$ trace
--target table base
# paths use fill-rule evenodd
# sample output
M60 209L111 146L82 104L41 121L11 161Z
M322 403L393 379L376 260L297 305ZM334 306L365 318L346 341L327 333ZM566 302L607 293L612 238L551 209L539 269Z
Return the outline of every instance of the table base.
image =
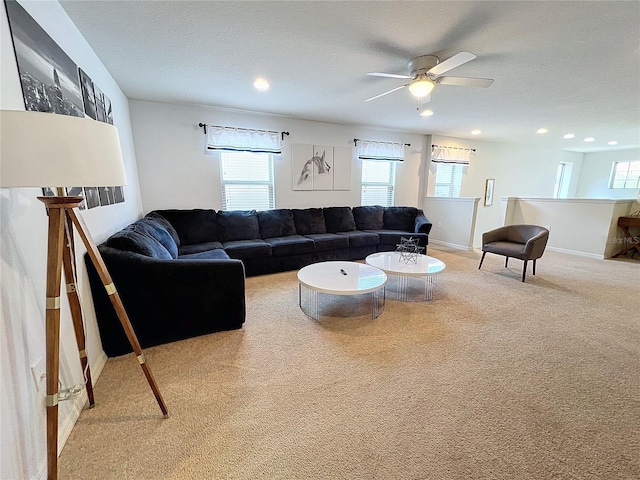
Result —
M306 288L308 295L308 312L305 311L302 304L302 284L299 283L298 293L299 307L304 314L315 320L319 320L319 296L320 292L312 289ZM382 288L371 293L371 310L372 320L377 318L384 312L386 301L385 287ZM361 294L365 296L370 294ZM350 295L354 297L359 295ZM333 295L331 294L323 294L324 295Z
M413 278L418 279L424 282L424 300L429 301L433 300L433 289L438 283L438 275L428 275L420 277L401 275L395 275L397 278L397 299L401 301L409 301L409 296L408 287L411 279Z

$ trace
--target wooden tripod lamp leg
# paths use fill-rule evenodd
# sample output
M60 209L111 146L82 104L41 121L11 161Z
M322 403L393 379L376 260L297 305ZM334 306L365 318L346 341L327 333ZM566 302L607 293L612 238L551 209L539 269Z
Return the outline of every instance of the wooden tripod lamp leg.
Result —
M66 289L72 317L81 366L84 377L87 394L90 408L95 407L95 402L92 383L91 372L88 362L86 347L86 342L82 311L77 289L75 271L76 271L74 242L73 233L73 225L71 220L65 210L64 221L64 234L63 265L66 283Z
M60 305L60 293L64 230L64 212L60 209L51 209L49 213L47 257L46 304L46 414L47 438L47 474L49 480L55 480L57 476L58 426L58 396L59 362Z
M80 236L114 307L121 324L145 375L160 408L165 417L168 417L168 410L153 376L147 364L137 337L134 331L122 302L99 251L88 231L81 217L77 216L73 209L68 209L67 214L75 225Z

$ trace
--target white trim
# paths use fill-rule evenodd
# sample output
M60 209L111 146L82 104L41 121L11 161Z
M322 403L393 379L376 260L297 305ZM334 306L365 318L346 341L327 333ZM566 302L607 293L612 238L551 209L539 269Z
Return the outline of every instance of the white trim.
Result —
M429 245L438 245L447 247L452 248L458 250L469 251L473 251L475 247L471 247L442 241L433 239L429 239Z
M599 254L584 252L556 247L551 246L547 245L546 248L547 250L574 255L592 258L603 260L605 258L603 254Z

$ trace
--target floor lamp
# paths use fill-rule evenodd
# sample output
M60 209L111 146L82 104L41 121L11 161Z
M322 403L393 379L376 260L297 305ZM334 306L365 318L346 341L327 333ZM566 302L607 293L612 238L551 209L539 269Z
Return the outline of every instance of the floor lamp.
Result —
M7 188L56 186L58 195L38 197L48 209L48 234L46 288L46 410L47 428L47 471L49 480L57 479L59 371L60 300L61 274L64 269L67 291L82 370L87 372L87 392L90 406L95 405L85 345L85 334L75 278L74 226L78 233L98 273L161 410L166 418L168 413L165 403L149 368L121 300L102 258L82 218L75 211L84 198L64 195L63 187L81 187L117 186L126 184L123 162L117 129L111 125L88 119L50 113L1 110L0 115L0 187Z

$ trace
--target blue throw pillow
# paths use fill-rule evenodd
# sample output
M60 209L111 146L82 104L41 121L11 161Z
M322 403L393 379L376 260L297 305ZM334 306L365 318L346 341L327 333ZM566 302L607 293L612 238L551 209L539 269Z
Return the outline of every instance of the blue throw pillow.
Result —
M107 240L106 245L109 247L140 254L150 257L162 259L172 259L171 255L162 244L149 235L139 226L133 224L128 227L114 234Z
M144 218L136 222L136 225L140 227L148 234L162 244L174 259L178 257L178 247L169 232L162 225L151 218Z

